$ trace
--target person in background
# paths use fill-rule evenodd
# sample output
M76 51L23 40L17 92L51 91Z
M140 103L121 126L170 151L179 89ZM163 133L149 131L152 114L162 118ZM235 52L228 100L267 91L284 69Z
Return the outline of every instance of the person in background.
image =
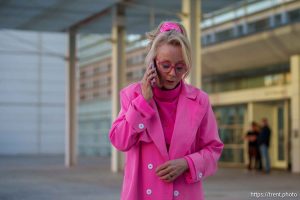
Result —
M207 94L201 90L190 85L184 81L192 66L191 51L185 28L179 22L168 21L162 23L153 31L148 34L149 44L149 51L146 57L145 64L147 68L142 80L126 87L120 92L121 106L120 113L113 123L109 135L112 145L121 151L126 152L125 166L121 200L144 200L148 199L161 200L185 199L194 200L204 200L204 195L202 183L202 179L213 174L217 171L217 163L223 149L223 145L218 134L218 129L213 111Z
M261 165L259 163L259 155L258 144L257 140L259 135L259 129L258 125L254 120L251 124L251 128L247 133L245 137L245 138L248 142L248 155L249 159L248 170L252 170L252 166L255 169L260 168L257 166ZM254 167L253 165L254 162Z
M270 163L269 150L271 134L271 130L268 124L268 122L267 118L263 118L261 121L262 125L258 139L258 143L261 156L263 167L265 173L270 173Z

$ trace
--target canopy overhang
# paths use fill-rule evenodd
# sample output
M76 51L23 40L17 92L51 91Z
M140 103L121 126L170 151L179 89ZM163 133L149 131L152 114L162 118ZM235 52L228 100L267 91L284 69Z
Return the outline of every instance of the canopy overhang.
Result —
M76 28L77 32L88 33L105 33L110 34L112 27L112 15L113 9L118 3L125 7L126 17L126 34L143 34L151 29L163 20L174 19L178 20L181 14L181 8L182 0L173 0L169 1L155 0L91 0L49 0L45 1L37 0L24 1L14 0L2 0L0 3L0 29L13 29L52 32L66 32L72 28ZM204 16L207 14L233 4L243 2L242 0L228 0L224 1L216 0L202 0L201 10Z

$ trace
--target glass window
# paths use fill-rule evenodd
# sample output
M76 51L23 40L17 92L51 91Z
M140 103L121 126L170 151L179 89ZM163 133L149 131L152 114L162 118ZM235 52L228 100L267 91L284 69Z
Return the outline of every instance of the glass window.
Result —
M281 25L282 21L282 15L280 14L276 14L278 15L275 15L274 19L274 23L275 27Z
M243 25L241 24L237 26L237 35L240 36L244 35L244 32Z
M232 27L231 29L223 30L216 33L216 40L219 42L223 41L228 40L234 37L234 31Z
M287 13L289 21L292 22L296 22L300 21L300 9L296 9L298 10L294 10Z
M269 21L267 17L266 19L262 19L257 21L252 22L248 24L248 32L250 33L259 32L267 29L268 27L269 29Z
M234 105L236 106L214 107L214 113L215 113L218 124L220 137L225 145L220 161L226 162L237 163L244 163L243 153L244 149L243 148L243 139L244 133L243 131L244 117L246 109L246 105Z

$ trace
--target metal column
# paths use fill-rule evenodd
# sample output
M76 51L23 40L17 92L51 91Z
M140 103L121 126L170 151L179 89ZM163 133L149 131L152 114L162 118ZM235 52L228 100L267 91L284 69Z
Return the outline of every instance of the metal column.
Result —
M201 0L182 0L182 22L186 28L191 43L192 51L192 67L190 75L190 83L198 88L201 88L202 83L201 52L201 30L200 26L201 20Z
M300 170L300 121L300 55L295 55L290 58L291 67L292 90L291 99L291 125L292 129L291 140L291 156L292 172L300 173Z
M66 167L74 166L77 162L77 151L76 147L77 127L77 100L76 77L76 30L69 30L69 56L68 65L66 69L66 83L65 112L66 117L65 138L65 163Z
M119 93L122 88L126 85L126 73L125 66L126 68L125 55L125 8L120 5L116 5L113 11L113 15L112 38L112 121L116 118L120 110L120 104ZM119 152L112 146L111 168L112 172L117 172L123 169L123 155Z

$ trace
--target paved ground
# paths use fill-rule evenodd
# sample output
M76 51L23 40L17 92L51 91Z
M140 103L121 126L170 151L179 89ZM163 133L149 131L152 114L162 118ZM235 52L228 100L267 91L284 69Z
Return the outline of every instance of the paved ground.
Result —
M110 162L108 158L79 158L79 166L69 169L64 168L63 163L63 157L53 156L16 156L10 157L0 156L0 200L118 200L122 179L122 174L110 174L109 167ZM216 175L205 180L204 184L207 200L233 200L256 199L300 199L300 175L282 171L274 171L269 175L265 175L260 173L248 172L243 169L227 169L221 168ZM298 198L274 198L261 198L251 197L251 192L290 192L297 193Z

